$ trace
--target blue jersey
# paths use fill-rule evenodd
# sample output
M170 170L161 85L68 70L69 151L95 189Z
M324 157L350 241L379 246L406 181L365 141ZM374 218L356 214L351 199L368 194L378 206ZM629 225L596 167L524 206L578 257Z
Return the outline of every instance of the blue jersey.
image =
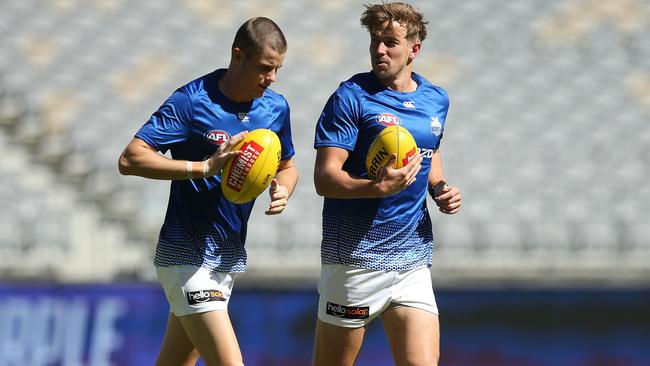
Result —
M173 159L196 161L205 160L215 152L220 144L241 131L265 128L272 130L279 136L282 147L282 160L290 159L294 154L290 126L289 107L284 97L268 89L264 92L263 96L247 103L237 103L228 99L219 91L218 80L226 71L221 69L199 78L176 90L135 135L157 150L164 152L170 150ZM248 220L254 203L232 204L223 197L220 185L221 175L216 175L208 178L180 180L172 181L168 206L164 223L161 229L154 262L158 266L183 265L195 265L222 272L243 272L246 267L246 253L244 247Z
M340 264L378 270L407 270L431 264L433 237L431 223L426 204L428 175L431 168L431 156L439 146L449 105L447 94L445 90L432 84L420 75L413 73L412 77L419 84L414 92L397 92L383 86L373 72L356 75L341 84L328 101L316 126L315 147L336 147L348 150L350 154L343 167L350 175L367 178L368 174L365 165L366 156L370 145L381 131L388 126L398 124L407 129L414 137L420 153L424 158L416 181L400 193L381 198L363 199L343 199L325 198L323 210L323 235L321 251L322 264Z

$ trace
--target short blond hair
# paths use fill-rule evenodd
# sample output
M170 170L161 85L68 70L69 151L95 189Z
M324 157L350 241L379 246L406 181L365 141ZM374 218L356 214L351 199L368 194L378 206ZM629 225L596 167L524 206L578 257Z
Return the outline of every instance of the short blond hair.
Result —
M382 2L381 4L373 4L363 5L367 8L361 16L361 25L371 33L383 29L385 23L388 22L388 27L392 27L392 22L396 21L407 29L406 39L411 42L416 41L423 41L426 37L427 33L426 26L428 22L423 20L423 16L421 12L409 4L398 2L386 3Z

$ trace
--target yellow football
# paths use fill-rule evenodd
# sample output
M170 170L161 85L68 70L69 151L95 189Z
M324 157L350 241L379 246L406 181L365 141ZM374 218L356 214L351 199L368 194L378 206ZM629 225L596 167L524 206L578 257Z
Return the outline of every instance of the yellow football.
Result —
M418 149L414 139L408 130L398 125L393 125L386 128L380 132L371 145L368 151L366 159L366 166L369 179L375 179L379 171L387 162L391 154L396 154L397 158L393 167L398 169L408 164L409 161L416 156Z
M228 160L222 171L221 182L221 188L224 195L230 202L237 204L247 203L253 200L267 188L277 172L281 157L281 144L279 138L273 131L266 129L256 129L248 133L242 142L235 146L234 150L240 150L241 154Z

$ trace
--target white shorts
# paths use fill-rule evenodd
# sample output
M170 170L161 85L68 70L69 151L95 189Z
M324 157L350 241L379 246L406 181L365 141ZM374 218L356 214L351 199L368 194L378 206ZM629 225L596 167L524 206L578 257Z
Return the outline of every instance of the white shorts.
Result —
M236 274L211 271L205 268L186 265L164 267L156 267L156 272L170 306L170 311L177 317L216 310L226 310L230 297Z
M366 325L388 308L392 306L406 306L421 309L438 315L438 310L433 291L430 270L426 267L405 271L390 271L374 270L359 268L337 264L329 264L321 266L321 277L318 285L319 297L318 319L326 323L343 327L358 328Z

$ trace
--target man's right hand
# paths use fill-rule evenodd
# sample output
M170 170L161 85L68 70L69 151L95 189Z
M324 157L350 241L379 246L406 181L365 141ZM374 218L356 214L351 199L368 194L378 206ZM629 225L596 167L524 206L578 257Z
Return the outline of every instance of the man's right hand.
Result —
M216 152L211 157L204 161L204 169L205 177L209 177L214 175L220 173L227 161L231 158L240 154L240 150L233 151L234 147L244 139L248 131L243 131L233 136L227 141L219 146Z
M418 154L404 167L397 169L393 168L394 163L397 158L396 154L392 154L385 165L381 167L375 181L378 188L383 195L386 196L398 193L410 186L416 179L416 177L421 167L422 157Z

